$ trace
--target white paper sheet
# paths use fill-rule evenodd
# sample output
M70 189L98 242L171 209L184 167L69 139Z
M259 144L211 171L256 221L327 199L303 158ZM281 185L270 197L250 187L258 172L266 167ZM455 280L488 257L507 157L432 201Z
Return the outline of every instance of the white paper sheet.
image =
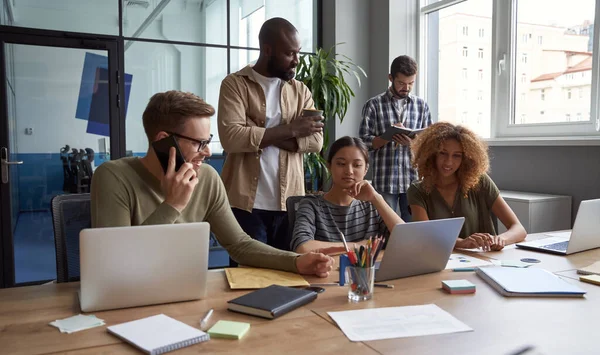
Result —
M333 319L348 338L352 341L366 341L396 338L472 331L472 329L451 315L434 304L400 307L376 308L327 313Z
M487 261L467 255L458 253L453 253L450 257L445 269L451 269L460 268L471 267L488 266L493 264Z

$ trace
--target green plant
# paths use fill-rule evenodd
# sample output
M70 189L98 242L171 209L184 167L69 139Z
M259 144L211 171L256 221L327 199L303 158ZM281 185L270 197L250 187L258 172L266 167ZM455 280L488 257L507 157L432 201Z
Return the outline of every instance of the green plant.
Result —
M329 144L329 133L327 129L327 120L337 117L341 123L345 116L351 99L355 94L346 81L345 75L351 75L355 77L360 87L361 85L360 74L367 76L364 70L359 66L355 64L347 56L339 55L346 60L338 60L333 51L336 46L343 43L339 43L326 50L319 48L315 54L304 54L300 57L295 78L303 83L310 89L316 108L322 110L325 124L324 131L323 147L327 148ZM310 190L315 185L315 181L322 183L330 177L322 151L318 153L305 153L304 158L304 166L305 172L310 178Z

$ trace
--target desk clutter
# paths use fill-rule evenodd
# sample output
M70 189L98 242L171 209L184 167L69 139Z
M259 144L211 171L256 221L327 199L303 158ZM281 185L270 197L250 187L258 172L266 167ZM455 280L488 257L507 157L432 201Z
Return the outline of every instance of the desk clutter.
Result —
M84 315L80 314L65 319L59 320L54 321L48 324L59 329L61 333L65 333L69 334L80 331L96 327L105 325L104 320L98 318L93 315Z

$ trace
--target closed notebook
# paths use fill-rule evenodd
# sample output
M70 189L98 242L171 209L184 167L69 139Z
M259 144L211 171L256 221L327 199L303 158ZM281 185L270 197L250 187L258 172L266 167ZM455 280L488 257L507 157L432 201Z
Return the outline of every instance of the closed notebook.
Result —
M476 274L484 280L504 296L522 296L545 297L582 297L587 292L580 288L566 281L546 270L537 268L517 268L495 267L486 267L476 269Z
M251 328L249 323L230 321L220 320L215 324L208 330L208 334L213 338L237 339L241 339L248 331Z
M578 274L587 275L600 275L600 261L599 261L581 269L578 269L577 272Z
M152 355L161 354L205 341L209 340L210 336L204 332L163 314L153 316L112 326L107 327L107 331L136 347L146 353Z
M251 292L245 295L229 301L228 309L232 311L248 314L270 319L274 319L295 309L309 303L318 297L316 292L302 289L298 289L276 285L273 285Z
M589 283L600 286L600 275L582 275L584 276L580 276L580 281L586 282Z

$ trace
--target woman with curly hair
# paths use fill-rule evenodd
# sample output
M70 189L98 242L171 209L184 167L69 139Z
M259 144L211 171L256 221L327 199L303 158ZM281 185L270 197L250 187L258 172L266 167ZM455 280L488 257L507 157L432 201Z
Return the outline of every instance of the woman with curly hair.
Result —
M411 146L413 154L412 165L418 170L419 180L413 182L408 191L408 200L412 213L413 221L422 221L458 217L465 217L465 222L455 245L456 248L481 248L485 250L500 250L506 245L519 242L525 239L526 231L512 210L500 195L497 187L487 174L489 167L487 146L472 130L446 122L437 122L419 134ZM496 236L496 233L491 215L493 213L505 226L508 231Z

